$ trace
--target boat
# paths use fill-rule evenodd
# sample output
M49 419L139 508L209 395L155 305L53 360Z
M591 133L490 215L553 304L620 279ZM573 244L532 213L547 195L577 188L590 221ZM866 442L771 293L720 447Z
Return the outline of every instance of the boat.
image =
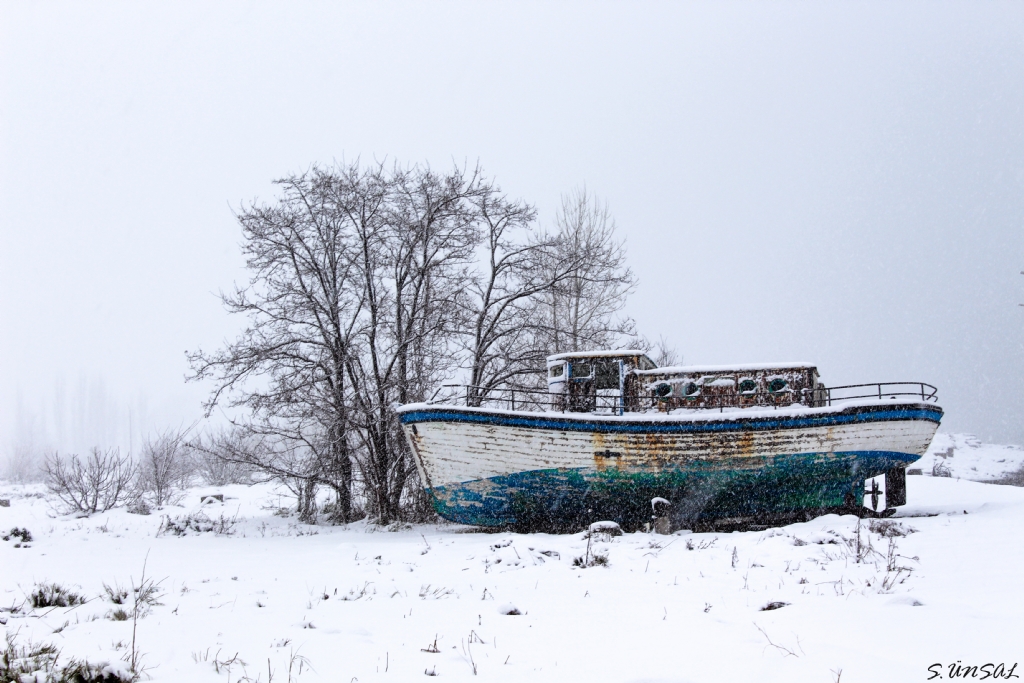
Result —
M659 367L639 349L554 354L547 359L547 391L509 388L498 390L462 385L445 385L427 402L395 406L425 489L438 515L450 521L477 526L561 532L579 531L598 519L617 522L624 530L726 528L730 525L771 525L812 518L830 512L889 515L906 502L906 468L926 451L943 416L934 386L921 382L893 382L826 387L820 380L817 367L808 363Z

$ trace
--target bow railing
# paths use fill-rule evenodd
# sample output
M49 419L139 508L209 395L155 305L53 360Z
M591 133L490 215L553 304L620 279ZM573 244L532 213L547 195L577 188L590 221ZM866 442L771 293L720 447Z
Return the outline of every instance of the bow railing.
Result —
M740 392L703 392L690 396L658 396L652 391L622 397L617 390L600 390L583 393L564 394L526 388L492 388L461 384L451 384L440 386L428 402L432 404L460 404L470 407L484 407L520 411L587 412L605 414L620 414L626 412L644 412L649 410L670 411L680 409L703 409L750 408L754 407L775 408L797 405L809 407L824 407L852 400L872 399L881 400L897 400L911 398L926 402L937 402L937 388L924 382L888 382L824 387L795 391L788 389L776 392L764 391Z

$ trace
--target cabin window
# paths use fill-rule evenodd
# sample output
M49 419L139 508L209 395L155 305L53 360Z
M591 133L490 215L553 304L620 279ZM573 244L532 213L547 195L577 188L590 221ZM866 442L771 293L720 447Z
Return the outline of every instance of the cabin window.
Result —
M619 389L619 363L616 361L603 363L595 364L595 389Z
M593 366L589 363L574 363L572 367L572 377L575 379L588 379L593 377Z
M739 382L739 390L741 394L748 394L755 393L757 388L757 384L755 380L749 378L745 378Z
M683 396L689 398L694 398L700 393L700 389L699 385L694 382L688 382L682 387Z
M788 387L788 383L784 378L777 377L770 380L768 384L768 389L770 393L778 393L783 391Z
M562 377L564 373L564 365L559 365L552 366L549 370L549 377L554 378Z
M654 390L655 395L660 398L665 398L669 396L672 392L672 388L670 384L666 383L661 383L656 386Z

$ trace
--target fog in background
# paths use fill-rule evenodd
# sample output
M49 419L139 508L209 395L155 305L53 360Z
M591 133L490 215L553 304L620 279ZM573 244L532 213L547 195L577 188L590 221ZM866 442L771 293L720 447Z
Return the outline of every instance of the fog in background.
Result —
M336 160L427 162L439 169L479 162L509 193L537 204L541 225L551 225L562 194L582 185L608 203L640 282L628 308L644 334L676 347L687 363L815 361L826 384L923 379L939 386L945 431L969 431L986 440L1024 444L1024 145L1024 4L1015 3L279 3L6 3L0 4L0 455L139 443L145 433L198 420L209 386L184 383L186 349L215 349L244 322L227 317L215 294L245 279L234 212L245 200L273 198L272 179Z

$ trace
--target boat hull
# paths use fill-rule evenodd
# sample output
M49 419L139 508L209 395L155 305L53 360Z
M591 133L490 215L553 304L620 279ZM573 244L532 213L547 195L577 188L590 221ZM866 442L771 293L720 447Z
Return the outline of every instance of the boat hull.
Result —
M420 404L400 407L399 416L436 512L446 519L465 524L574 531L597 519L610 519L635 529L651 519L651 498L669 499L674 527L692 527L722 519L770 519L858 505L864 480L915 461L927 450L943 412L929 403L871 403L843 407L689 414L609 416L501 411Z

